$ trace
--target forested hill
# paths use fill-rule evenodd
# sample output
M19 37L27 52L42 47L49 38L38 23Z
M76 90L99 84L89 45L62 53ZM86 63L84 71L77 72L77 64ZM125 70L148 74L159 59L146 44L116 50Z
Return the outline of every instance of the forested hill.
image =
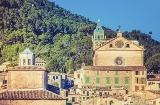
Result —
M19 52L23 51L28 43L31 50L36 53L36 55L47 61L47 65L46 66L49 70L54 71L66 72L73 73L73 71L79 68L83 62L87 65L92 65L92 46L91 35L93 35L93 31L95 28L95 23L84 17L76 14L72 14L71 12L64 9L60 7L53 2L50 2L46 0L0 0L0 59L0 63L3 63L5 61L10 61L14 62L9 66L13 66L18 60ZM128 39L134 39L138 40L141 44L145 46L146 51L145 52L145 57L144 61L148 69L151 69L156 71L160 70L160 43L157 41L152 39L150 35L142 33L138 30L134 30L130 32L124 32L122 35ZM116 32L104 27L105 34L108 39L116 36Z

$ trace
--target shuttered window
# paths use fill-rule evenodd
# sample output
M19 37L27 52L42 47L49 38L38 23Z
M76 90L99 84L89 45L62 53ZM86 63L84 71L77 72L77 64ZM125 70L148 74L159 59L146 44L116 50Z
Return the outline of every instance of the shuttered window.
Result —
M90 81L89 77L86 77L86 83L89 83Z
M118 84L119 80L120 79L116 77L115 80L115 84Z
M127 77L124 78L125 84L129 84L129 78Z
M108 76L106 79L106 83L109 84L110 84L110 78Z
M118 71L115 71L115 75L118 75Z
M100 82L100 80L97 76L96 80L96 84L99 84Z

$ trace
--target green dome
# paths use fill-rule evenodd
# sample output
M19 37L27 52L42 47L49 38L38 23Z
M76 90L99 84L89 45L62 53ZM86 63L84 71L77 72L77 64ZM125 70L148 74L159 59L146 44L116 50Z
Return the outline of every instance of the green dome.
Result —
M93 31L96 32L103 32L103 30L100 24L100 20L99 19L95 30Z

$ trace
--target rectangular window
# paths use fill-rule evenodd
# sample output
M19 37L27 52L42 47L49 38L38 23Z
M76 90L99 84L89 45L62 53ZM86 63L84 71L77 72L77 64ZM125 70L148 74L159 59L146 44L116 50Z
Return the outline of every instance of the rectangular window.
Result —
M115 84L118 84L119 80L119 78L117 76L115 79Z
M58 76L56 76L56 79L58 79Z
M110 47L112 47L112 44L110 44Z
M128 71L125 72L128 73Z
M28 65L31 65L31 59L28 59Z
M110 84L110 78L108 76L106 79L106 83L109 84Z
M109 73L109 71L106 72Z
M118 71L115 71L115 75L118 75Z
M26 63L25 59L23 59L23 65L27 64Z
M139 75L139 71L135 71L135 75Z
M135 83L138 84L138 78L135 78Z
M3 80L3 84L7 84L7 80Z
M97 71L97 75L99 75L99 71Z
M89 71L86 72L89 73Z
M86 83L89 83L90 82L89 77L86 77Z
M126 44L126 47L129 48L131 46L128 44Z
M80 74L77 74L77 78L80 78Z
M144 71L142 71L142 75L144 75Z
M100 82L100 80L97 76L96 80L96 84L99 84Z
M54 81L55 80L55 76L53 76Z
M127 77L126 76L124 82L125 80L125 84L129 84L129 78Z

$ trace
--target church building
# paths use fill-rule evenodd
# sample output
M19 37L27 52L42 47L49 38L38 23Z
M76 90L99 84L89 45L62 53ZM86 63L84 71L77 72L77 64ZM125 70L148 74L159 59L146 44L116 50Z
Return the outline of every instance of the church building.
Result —
M144 60L144 50L145 50L143 46L139 45L139 42L136 40L129 40L123 37L122 33L119 28L116 38L111 39L107 39L104 34L104 30L102 28L100 24L100 20L98 20L98 23L95 30L94 31L94 35L92 36L93 48L93 66L82 66L82 86L104 87L113 88L118 88L122 87L128 89L126 90L133 91L144 90L146 82L146 69L144 65L143 58Z

